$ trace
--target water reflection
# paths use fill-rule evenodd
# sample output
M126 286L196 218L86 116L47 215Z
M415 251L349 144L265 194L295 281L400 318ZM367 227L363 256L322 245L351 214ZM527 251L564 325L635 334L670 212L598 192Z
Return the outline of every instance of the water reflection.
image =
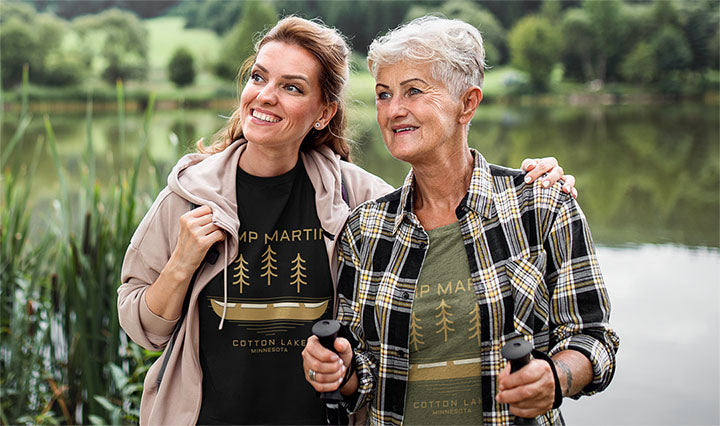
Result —
M626 248L599 247L598 256L612 304L611 323L621 337L620 349L617 355L617 369L613 382L605 392L575 401L566 398L563 404L563 410L567 423L573 425L624 425L636 424L661 425L720 424L720 374L718 368L720 353L718 346L720 305L720 251L713 249L689 249L677 246L664 245Z
M547 108L513 108L487 105L479 110L471 128L470 141L490 162L517 167L524 157L557 156L566 170L578 177L579 201L587 216L596 241L603 244L618 245L630 243L676 243L691 246L720 246L720 224L718 220L720 197L718 110L716 106L692 105L670 105L666 106L621 106L582 108L557 107ZM362 163L370 170L387 178L395 185L400 185L407 167L389 158L377 131L363 145Z
M577 177L581 205L587 216L597 244L616 245L640 243L670 243L692 246L720 247L720 189L719 118L717 105L682 104L657 106L539 107L513 107L497 105L482 105L471 127L470 144L483 153L490 162L517 167L524 157L556 156L567 170ZM228 115L228 111L159 111L152 119L149 151L161 175L168 173L178 156L192 147L196 139L210 136L225 123L219 115ZM143 125L141 116L129 116L126 121L124 145L120 144L117 116L111 113L94 117L91 135L97 158L98 181L103 185L113 185L121 171L129 167L136 156ZM374 106L356 105L351 112L351 137L356 142L355 161L397 186L401 184L409 166L392 159L382 143L375 119ZM87 139L84 115L58 115L51 116L58 143L58 147L71 181L80 177L84 168L83 155ZM34 183L35 199L53 197L57 192L56 174L49 155L45 153ZM43 138L44 130L41 117L36 116L13 160L13 164L28 164L36 143ZM164 181L164 176L153 176L147 166L141 179L150 191L155 189L149 182ZM6 114L2 138L8 140L16 124ZM171 144L170 132L175 133L180 141L178 145Z

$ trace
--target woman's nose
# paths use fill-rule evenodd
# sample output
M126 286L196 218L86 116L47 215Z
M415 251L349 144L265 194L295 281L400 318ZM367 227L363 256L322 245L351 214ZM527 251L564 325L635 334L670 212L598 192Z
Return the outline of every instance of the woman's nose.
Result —
M407 109L402 99L398 97L393 97L390 101L388 108L388 113L391 118L400 117L407 115Z
M277 101L277 96L275 88L271 84L266 84L258 93L257 98L260 102L268 104L273 104Z

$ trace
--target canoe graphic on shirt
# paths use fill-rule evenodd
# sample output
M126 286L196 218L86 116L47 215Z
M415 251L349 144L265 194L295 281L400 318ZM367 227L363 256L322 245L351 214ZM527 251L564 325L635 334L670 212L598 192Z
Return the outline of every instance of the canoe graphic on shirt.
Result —
M327 308L329 300L311 303L303 302L250 303L228 302L225 316L225 320L244 321L294 320L315 320L321 317ZM210 298L211 305L213 310L218 317L222 317L225 304L221 299Z
M433 363L415 364L411 364L408 374L408 381L416 381L439 380L464 378L473 377L480 377L481 373L481 362L480 358L470 358L466 359L440 362Z

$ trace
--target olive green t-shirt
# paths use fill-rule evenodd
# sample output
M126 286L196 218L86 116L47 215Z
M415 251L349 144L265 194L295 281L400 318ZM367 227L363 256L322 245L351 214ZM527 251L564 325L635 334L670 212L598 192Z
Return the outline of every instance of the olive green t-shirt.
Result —
M410 365L403 425L482 424L480 344L480 318L477 300L471 280L467 257L458 222L428 231L430 242L428 252L419 277L413 302L410 327L409 354Z

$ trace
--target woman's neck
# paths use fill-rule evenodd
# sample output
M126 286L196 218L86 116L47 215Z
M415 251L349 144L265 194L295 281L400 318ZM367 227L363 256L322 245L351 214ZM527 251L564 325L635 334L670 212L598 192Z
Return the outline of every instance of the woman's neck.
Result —
M413 210L425 229L432 229L450 224L457 221L455 210L465 195L469 186L472 175L473 163L473 157L466 145L463 150L458 150L456 154L444 157L427 166L419 165L413 165L415 181Z
M294 168L298 160L298 149L286 149L288 148L275 149L257 146L249 141L246 148L239 160L239 166L242 170L251 175L261 177L270 177L282 175Z

